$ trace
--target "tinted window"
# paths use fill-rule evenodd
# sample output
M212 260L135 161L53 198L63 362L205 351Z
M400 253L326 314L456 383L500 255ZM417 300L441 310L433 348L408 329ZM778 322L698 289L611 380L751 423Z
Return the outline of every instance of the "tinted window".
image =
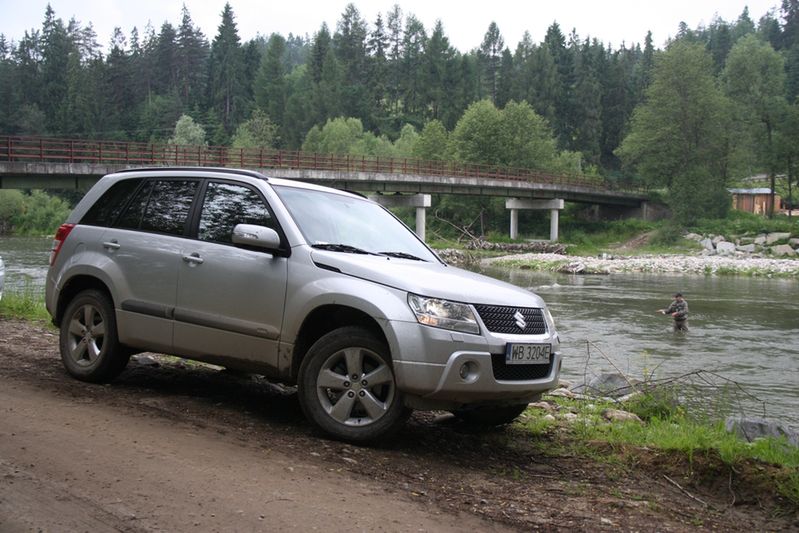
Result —
M274 227L271 217L263 200L258 193L246 186L224 183L209 183L207 188L199 222L198 237L201 240L228 243L232 242L232 232L235 225L243 223Z
M108 226L112 225L124 207L127 201L141 182L141 178L135 179L128 179L117 182L102 195L88 211L81 221L82 224L101 226Z
M138 192L116 225L120 227L178 235L183 235L190 208L198 186L198 182L194 180L164 180L149 182Z

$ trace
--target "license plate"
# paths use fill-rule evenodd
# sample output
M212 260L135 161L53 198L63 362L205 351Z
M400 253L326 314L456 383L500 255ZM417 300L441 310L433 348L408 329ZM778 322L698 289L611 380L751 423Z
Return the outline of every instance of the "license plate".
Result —
M506 364L547 364L550 362L551 344L533 344L509 343L506 347L506 356L505 360Z

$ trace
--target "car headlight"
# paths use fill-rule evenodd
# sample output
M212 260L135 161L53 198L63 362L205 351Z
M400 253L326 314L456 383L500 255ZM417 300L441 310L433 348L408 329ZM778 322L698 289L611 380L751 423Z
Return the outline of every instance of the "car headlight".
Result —
M545 319L547 323L549 331L553 333L555 332L555 324L554 319L551 313L547 307L544 307L544 313Z
M408 294L408 302L419 323L434 327L474 334L478 334L480 330L475 317L469 305L462 303L440 299L424 297L413 294Z

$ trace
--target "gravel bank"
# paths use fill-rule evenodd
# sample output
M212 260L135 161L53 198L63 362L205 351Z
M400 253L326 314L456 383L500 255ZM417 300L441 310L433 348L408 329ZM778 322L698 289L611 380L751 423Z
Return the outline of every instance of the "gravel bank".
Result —
M777 259L758 257L738 257L671 255L649 255L629 257L584 257L555 254L542 254L528 253L482 259L481 264L580 274L608 274L630 272L653 273L675 273L709 275L723 275L732 274L771 277L799 277L799 259Z

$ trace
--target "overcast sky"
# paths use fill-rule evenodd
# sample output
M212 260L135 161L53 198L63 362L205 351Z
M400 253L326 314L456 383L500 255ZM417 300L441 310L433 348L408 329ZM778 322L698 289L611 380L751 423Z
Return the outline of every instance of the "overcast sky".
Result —
M717 15L728 21L735 21L747 5L754 22L773 8L779 17L780 0L606 0L523 1L497 0L476 1L468 0L362 0L354 3L371 27L378 13L385 14L397 2L405 14L414 14L429 31L440 18L452 45L463 52L479 46L490 22L497 23L507 46L514 50L525 30L530 32L534 42L541 42L550 23L557 21L565 35L575 28L582 39L590 35L617 49L621 43L642 43L648 30L652 31L656 47L662 47L665 41L676 33L678 25L683 20L690 28L709 23ZM225 0L49 0L57 16L67 22L72 16L83 24L93 23L101 45L108 46L114 27L119 26L127 36L135 25L141 33L148 21L158 30L164 21L180 25L182 4L186 5L196 25L200 27L210 42L216 34ZM332 30L348 2L328 0L293 0L274 2L266 0L230 0L242 40L273 33L312 35L325 21ZM0 31L7 39L17 41L28 30L41 28L48 0L0 0Z

